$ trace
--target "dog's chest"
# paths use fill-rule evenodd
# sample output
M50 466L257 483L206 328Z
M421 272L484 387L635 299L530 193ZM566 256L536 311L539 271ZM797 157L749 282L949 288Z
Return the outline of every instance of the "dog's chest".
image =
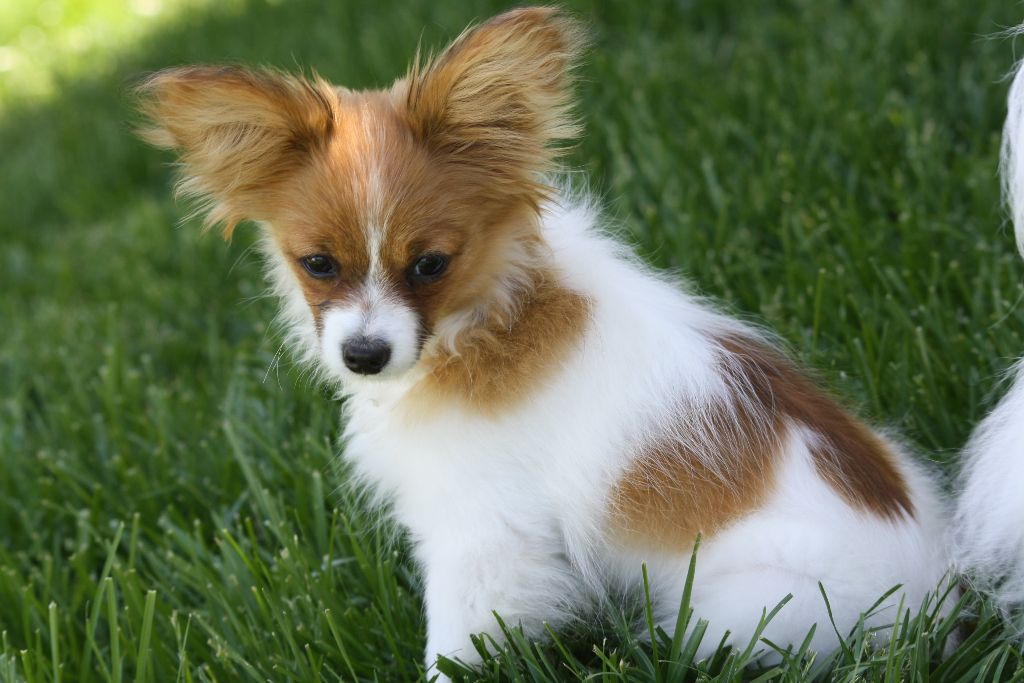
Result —
M344 455L360 478L391 502L398 521L419 537L444 529L484 530L490 524L521 526L524 534L541 526L574 536L578 529L591 529L607 504L608 491L621 457L610 424L598 425L586 413L560 410L544 400L500 419L453 409L416 419L401 415L388 403L355 398L348 403Z

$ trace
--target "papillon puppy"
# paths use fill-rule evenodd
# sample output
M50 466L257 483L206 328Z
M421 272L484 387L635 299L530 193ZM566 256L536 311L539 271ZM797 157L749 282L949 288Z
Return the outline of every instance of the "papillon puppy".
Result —
M493 611L531 637L581 616L608 596L635 595L646 564L655 620L672 632L696 538L702 536L692 601L697 616L711 621L703 653L714 651L727 630L730 642L746 644L764 611L793 596L762 634L776 644L800 643L815 623L814 647L827 651L838 644L818 583L828 595L836 627L844 634L885 592L899 584L868 623L891 623L900 601L917 608L946 572L945 513L932 478L898 443L862 423L822 390L761 332L718 312L675 280L648 267L604 230L599 209L556 177L559 146L580 131L572 112L573 70L585 41L580 25L554 8L512 10L466 31L436 57L415 61L408 73L383 91L353 91L318 79L230 67L194 66L157 72L141 88L147 140L180 155L183 193L200 198L209 224L222 224L226 236L244 219L260 224L272 288L281 298L290 344L343 395L344 455L356 476L407 531L425 582L428 667L440 655L476 660L471 634L501 635Z
M1024 379L1022 365L1018 363L1011 388L990 415L979 425L964 451L960 493L954 526L958 567L982 589L991 592L1005 612L1020 612L1024 607ZM1024 251L1024 71L1019 63L1008 95L1008 111L1003 133L1000 165L1004 198L1015 226L1019 250Z

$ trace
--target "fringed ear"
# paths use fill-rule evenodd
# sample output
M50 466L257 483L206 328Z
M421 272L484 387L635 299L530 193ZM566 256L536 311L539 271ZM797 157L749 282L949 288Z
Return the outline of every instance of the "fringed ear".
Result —
M150 123L139 131L141 136L156 147L178 151L183 172L178 192L201 199L206 228L221 222L227 239L242 219L266 219L274 186L295 171L329 138L337 116L337 99L330 85L318 78L305 80L269 71L253 71L230 67L192 66L158 72L139 86L140 109Z
M552 169L559 152L554 143L576 137L580 129L572 113L572 70L586 40L578 23L551 8L532 8L509 11L463 33L445 52L423 64L417 59L409 74L395 88L406 87L407 117L415 135L436 151L483 174L491 191L505 190L509 195L525 198L535 205L547 191L537 175Z

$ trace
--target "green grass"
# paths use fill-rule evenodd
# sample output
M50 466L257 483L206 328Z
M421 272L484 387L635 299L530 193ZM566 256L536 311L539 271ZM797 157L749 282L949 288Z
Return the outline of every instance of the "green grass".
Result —
M418 41L436 46L470 22L502 8L500 2L424 0L341 2L50 1L3 3L0 11L0 681L410 680L422 676L423 623L416 574L396 533L347 493L336 456L337 406L276 355L280 346L247 230L229 247L200 232L170 196L171 161L134 140L128 85L145 71L195 60L315 67L327 78L353 86L383 85L402 71ZM1004 369L1024 348L1023 270L998 207L996 156L1013 44L992 35L1024 17L1022 7L1000 0L901 2L666 0L569 4L593 23L596 38L580 90L588 134L571 156L647 259L684 272L730 310L773 327L827 384L877 422L894 426L948 470L970 429L993 402ZM894 646L875 651L871 633L855 632L843 650L828 660L793 654L771 670L750 670L743 652L725 652L697 665L685 634L654 634L654 645L638 643L616 617L536 648L513 631L503 652L483 665L483 680L774 680L837 679L992 680L1024 677L1021 651L984 602L969 594L952 619L926 618L896 625Z

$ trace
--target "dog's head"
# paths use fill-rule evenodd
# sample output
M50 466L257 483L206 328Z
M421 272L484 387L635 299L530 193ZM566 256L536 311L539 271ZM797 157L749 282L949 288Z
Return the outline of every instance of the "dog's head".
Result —
M368 376L399 377L416 365L427 341L452 338L494 306L508 305L518 288L525 287L537 252L537 212L548 191L541 178L557 158L556 142L572 137L577 129L570 112L571 70L582 40L576 24L553 9L533 8L508 12L466 32L436 58L415 62L408 74L384 91L357 92L330 85L318 77L302 78L264 70L201 66L172 69L155 74L141 85L142 109L150 123L141 133L149 142L180 154L183 193L201 198L208 225L221 224L227 238L241 220L254 220L265 227L276 287L286 299L294 335L333 377L349 383Z

